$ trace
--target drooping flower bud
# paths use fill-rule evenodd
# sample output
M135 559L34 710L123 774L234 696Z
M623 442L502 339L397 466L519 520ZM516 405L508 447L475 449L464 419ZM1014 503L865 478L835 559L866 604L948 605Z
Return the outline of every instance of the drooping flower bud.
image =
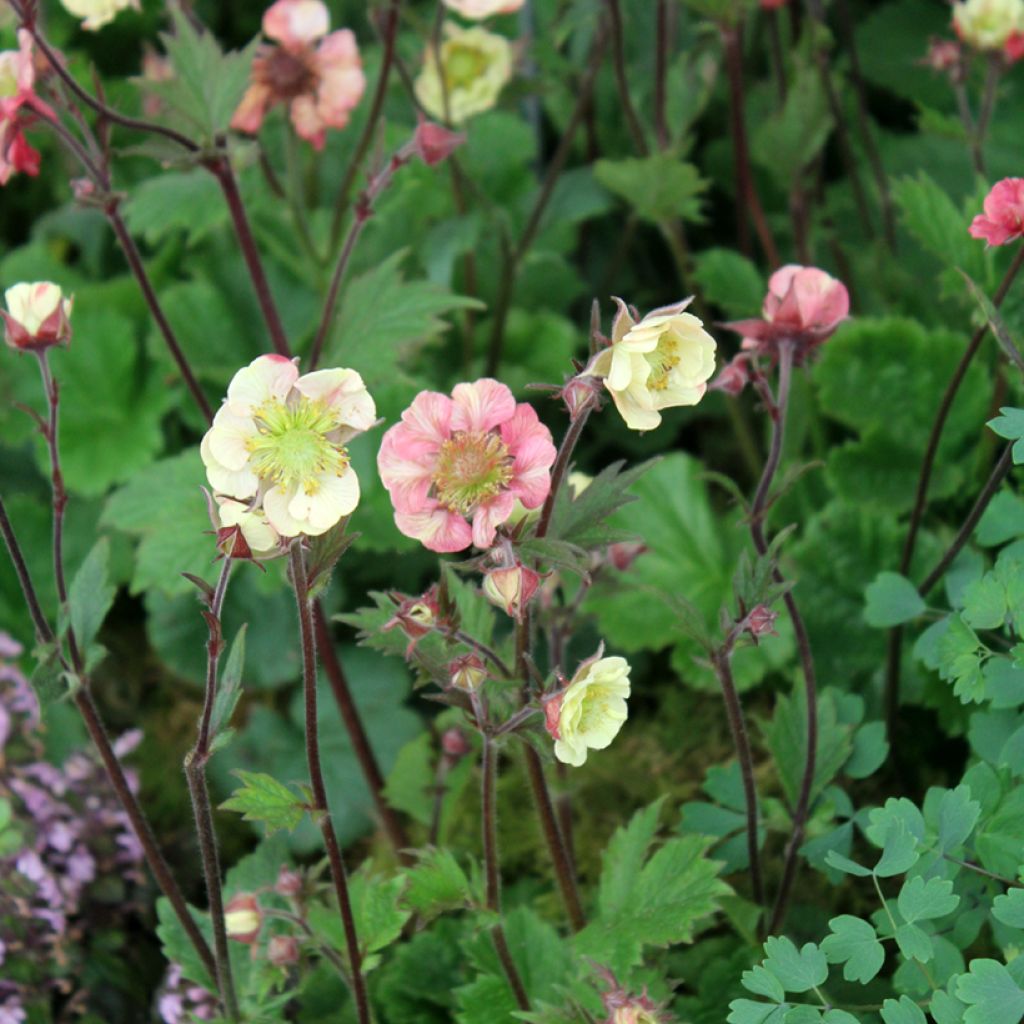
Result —
M561 390L560 395L567 409L572 420L577 419L583 412L596 406L603 390L603 385L601 379L591 375L581 374L570 378Z
M283 864L280 869L274 887L275 893L287 898L293 898L299 895L303 889L303 874Z
M483 585L483 592L492 603L501 608L511 617L519 619L542 581L542 575L518 562L510 567L494 569L486 573Z
M724 366L722 370L709 387L713 390L718 390L734 397L739 395L745 388L750 378L748 359L745 353L740 353Z
M389 596L397 606L395 613L381 628L386 631L399 627L410 640L406 653L406 657L410 656L419 640L434 630L441 623L437 584L434 584L423 595L412 597L392 592Z
M230 899L225 908L225 926L228 938L246 944L251 944L257 939L262 923L262 912L256 896L250 893L239 893Z
M627 571L637 559L648 550L647 546L640 542L623 541L609 545L606 553L607 561L617 570L621 572Z
M476 691L488 676L487 670L480 658L473 654L468 654L455 658L448 666L450 685L469 693Z
M6 310L0 310L5 328L5 340L10 347L20 350L41 351L55 345L67 343L71 338L70 318L73 300L64 296L59 286L50 282L18 283L5 291Z
M444 161L460 146L466 141L465 133L453 132L441 125L426 120L421 117L416 128L413 140L414 152L429 166L433 166Z
M467 755L472 749L464 732L460 728L453 727L445 730L441 738L441 746L444 756L452 761L456 761Z
M270 963L278 967L286 967L298 962L300 954L300 946L296 937L289 935L274 935L269 941L267 947L267 957Z
M747 616L745 621L747 630L756 642L761 637L779 635L775 629L775 623L778 617L778 613L772 610L765 605L759 604L753 608Z

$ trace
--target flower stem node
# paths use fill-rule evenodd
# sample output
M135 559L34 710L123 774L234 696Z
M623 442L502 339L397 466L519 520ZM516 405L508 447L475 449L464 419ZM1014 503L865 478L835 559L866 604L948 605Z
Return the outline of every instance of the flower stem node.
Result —
M73 298L64 296L60 287L52 282L18 283L5 291L6 310L0 310L4 323L6 343L15 350L40 352L56 345L69 343L72 334L70 322Z
M547 731L555 741L554 754L559 761L577 767L586 763L589 749L605 749L610 745L628 717L627 699L630 695L630 666L623 657L602 657L603 648L581 664L572 678L561 690L542 698Z
M476 692L487 678L489 674L482 660L474 654L465 654L454 659L448 666L450 686L471 693Z
M714 372L716 343L696 316L685 311L691 300L653 310L638 322L629 307L620 298L615 298L618 310L614 320L610 345L597 353L583 373L603 381L627 427L641 432L654 429L661 424L661 411L667 408L696 405L706 393L708 380Z
M250 893L239 893L232 897L225 906L225 926L228 938L241 943L248 944L254 943L258 937L262 922L263 914L256 896Z
M526 608L543 580L543 575L517 561L511 567L493 569L486 573L483 584L483 593L496 606L503 609L510 617L520 620Z

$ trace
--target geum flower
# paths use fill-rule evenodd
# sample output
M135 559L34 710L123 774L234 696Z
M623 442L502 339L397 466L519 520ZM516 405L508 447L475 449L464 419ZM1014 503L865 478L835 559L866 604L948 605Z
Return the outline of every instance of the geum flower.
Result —
M704 329L702 321L692 314L684 312L690 300L653 310L637 323L624 302L616 297L618 311L613 323L611 344L597 354L583 374L602 378L628 428L645 432L660 426L662 409L696 405L706 393L708 380L714 371L716 342Z
M953 4L953 27L959 37L973 48L983 51L1005 51L1008 45L1013 46L1014 38L1024 31L1024 0L962 0Z
M764 353L774 357L778 345L785 340L795 345L795 362L801 363L811 350L826 340L849 315L849 295L845 285L821 269L792 264L778 269L769 280L768 292L762 305L762 318L730 322L724 325L743 335L742 348L752 355Z
M482 549L492 545L497 526L509 520L518 499L527 510L541 506L550 491L550 468L557 456L548 428L539 422L536 412L526 403L517 404L510 390L498 381L486 379L456 385L450 397L434 392L421 392L403 413L401 421L386 432L378 456L378 469L394 505L396 526L404 535L420 540L430 551L458 552L473 544Z
M432 117L459 125L472 115L485 111L494 106L502 89L512 75L512 51L509 42L503 37L478 27L460 28L447 22L444 27L445 37L439 48L427 47L424 58L424 66L414 85L416 99Z
M18 350L42 351L54 345L70 342L71 336L70 316L72 311L73 299L64 296L60 287L52 282L18 283L5 291L6 310L0 310L5 330L5 340L9 346Z
M581 664L572 679L563 689L544 699L546 729L555 741L554 752L558 760L572 766L581 766L587 759L589 749L605 749L610 745L628 717L627 699L630 695L630 667L624 658L615 656L604 658L600 649L597 654Z
M515 12L522 8L525 0L443 0L445 6L467 19L474 20L480 20L498 14Z
M237 373L229 385L226 398L200 448L210 484L217 494L242 501L251 510L261 507L268 523L282 538L322 534L355 509L360 493L358 478L350 465L345 442L375 423L375 405L358 373L348 368L327 369L300 376L295 362L279 355L264 355Z
M972 237L985 240L989 246L1000 246L1024 236L1024 178L1006 178L996 183L985 198L983 205L984 213L976 216L969 227L969 232Z
M0 52L0 185L5 185L14 173L25 173L31 176L39 175L40 154L26 141L23 128L37 116L56 121L54 111L35 94L35 72L31 34L26 30L21 28L18 33L19 49Z
M237 130L252 134L258 133L268 109L279 104L288 105L292 123L298 135L318 149L323 148L327 128L343 129L348 123L350 114L362 97L366 83L356 40L351 30L343 29L329 33L329 13L322 0L277 0L264 14L262 25L264 34L281 45L262 47L253 61L251 83L232 119L231 126Z
M84 19L81 28L88 30L97 30L112 21L123 10L130 9L141 10L139 0L61 0L62 6L73 16Z

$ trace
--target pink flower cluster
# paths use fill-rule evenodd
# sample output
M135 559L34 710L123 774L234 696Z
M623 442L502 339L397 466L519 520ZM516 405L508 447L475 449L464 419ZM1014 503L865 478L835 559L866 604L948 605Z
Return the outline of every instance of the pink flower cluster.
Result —
M984 213L975 217L969 227L969 232L972 237L984 240L991 246L1001 246L1024 236L1024 178L1006 178L995 184L985 199L983 205Z
M329 13L322 0L278 0L263 14L263 33L280 45L262 47L253 63L251 83L232 119L232 128L247 133L258 133L268 109L279 104L287 105L296 133L318 149L324 145L327 128L345 128L352 111L362 97L366 82L355 37L350 29L329 32Z
M378 468L395 510L395 522L401 532L422 542L428 549L439 552L458 552L473 544L484 549L494 542L497 527L511 517L517 500L528 510L541 506L550 491L550 469L557 455L548 429L539 420L531 405L517 403L508 387L490 378L474 382L457 384L450 397L434 392L421 392L402 415L402 419L385 434L378 456Z
M56 117L51 108L36 96L32 40L27 30L21 29L18 33L19 49L0 52L0 185L6 185L13 174L21 172L35 177L39 173L40 155L28 142L24 134L25 125L31 121L33 114L52 119Z

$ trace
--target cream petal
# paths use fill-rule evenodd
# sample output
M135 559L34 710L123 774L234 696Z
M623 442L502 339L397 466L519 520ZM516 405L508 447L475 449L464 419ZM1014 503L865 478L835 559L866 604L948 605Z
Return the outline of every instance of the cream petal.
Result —
M228 387L226 403L237 416L250 416L259 406L272 399L284 401L298 377L298 370L294 361L283 356L271 354L258 357L247 366L237 372Z
M298 489L294 486L286 488L281 486L272 488L265 493L263 500L263 507L269 523L282 537L293 538L305 533L304 524L295 518L288 509Z
M376 409L374 401L368 391L360 374L354 370L343 368L316 371L302 376L295 382L294 387L306 397L324 402L335 414L343 434L342 441L370 428L376 420Z
M247 465L250 455L247 441L259 433L255 423L251 418L237 416L226 406L221 406L214 418L213 424L207 434L209 451L221 466L233 471L240 471Z
M208 481L215 492L239 499L247 499L256 494L259 488L259 481L255 473L247 466L234 470L224 466L215 458L210 449L209 432L203 439L200 446L200 454L205 467Z
M300 486L289 503L288 511L294 519L304 524L302 532L309 535L320 535L335 525L344 517L352 513L358 504L360 495L359 481L355 471L348 467L342 474L325 473L318 477L312 493Z
M571 743L563 739L559 739L554 742L554 754L559 761L574 767L582 766L587 761L587 748L585 744L579 744Z

